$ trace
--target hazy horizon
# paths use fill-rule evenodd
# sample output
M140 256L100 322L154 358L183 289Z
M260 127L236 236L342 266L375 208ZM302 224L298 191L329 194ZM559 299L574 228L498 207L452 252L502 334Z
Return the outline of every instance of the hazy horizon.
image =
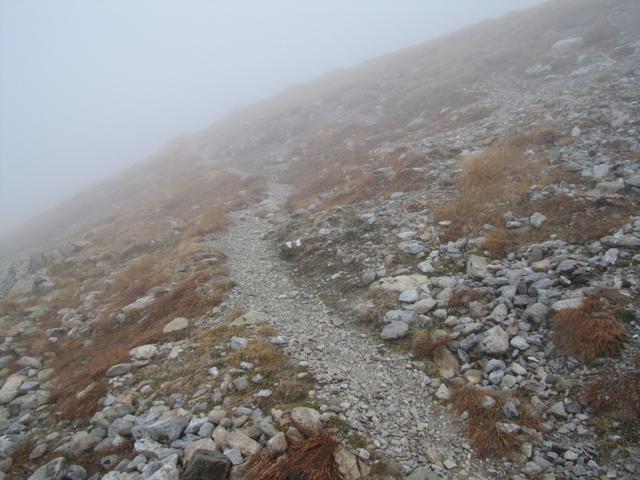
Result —
M264 4L253 1L240 2L144 0L133 3L120 0L109 2L66 0L57 2L0 0L0 233L4 233L118 171L152 154L173 138L204 129L230 110L270 96L290 86L433 38L484 19L543 2L539 0L464 0L450 4L429 0L380 1L373 5L363 0L355 0L346 5L334 0L314 4L282 0Z

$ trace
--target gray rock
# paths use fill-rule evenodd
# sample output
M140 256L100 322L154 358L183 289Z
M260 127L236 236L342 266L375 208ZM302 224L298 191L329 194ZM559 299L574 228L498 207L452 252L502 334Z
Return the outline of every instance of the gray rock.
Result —
M294 424L299 431L308 436L318 433L322 430L322 424L319 412L313 409L306 407L296 407L291 412L291 417Z
M502 408L502 412L506 417L511 419L515 419L519 418L519 413L517 408L515 404L511 401L509 401L504 404Z
M107 370L106 376L110 378L119 376L124 375L130 372L132 368L132 364L128 363L123 363L114 365Z
M548 313L548 307L541 303L537 302L536 303L529 305L526 309L523 315L524 319L532 321L535 323L540 323L544 321Z
M19 390L22 384L27 378L21 375L14 374L14 375L9 376L0 390L0 404L6 404L12 401L18 396Z
M170 462L165 464L148 478L148 480L179 480L180 473L176 465Z
M467 258L466 267L466 271L467 275L477 279L484 279L487 275L487 269L488 261L486 257L481 256L473 254L470 254Z
M549 409L549 413L561 417L566 418L568 415L565 409L564 403L561 401L552 405Z
M65 476L68 469L68 465L67 460L63 457L59 457L55 459L37 469L29 478L28 480L62 480Z
M226 435L226 440L230 448L234 448L239 450L245 456L250 456L258 452L261 448L260 444L242 432L238 430L233 430Z
M576 309L581 307L586 297L577 297L558 301L551 305L551 311L557 312L564 309Z
M400 249L405 253L416 255L424 251L426 247L421 242L413 240L415 241L402 242L400 245Z
M499 326L495 326L485 332L480 344L481 349L485 352L491 354L501 354L506 352L509 347L509 337L506 331Z
M277 434L270 438L267 444L267 448L270 454L274 457L276 457L286 452L287 448L287 443L285 434L282 432L278 432Z
M155 441L168 444L179 438L182 434L189 422L189 418L184 416L175 415L159 421L155 422L148 426L144 427L144 431L148 437Z
M189 327L189 321L187 318L179 317L166 324L163 329L163 333L166 334L175 332L183 330Z
M399 296L399 300L400 302L409 303L414 303L419 299L419 295L417 291L415 290L404 290Z
M529 221L531 225L535 228L541 228L548 218L540 212L536 212L530 216Z
M245 338L235 336L231 338L230 344L230 348L235 351L241 350L247 347L249 341Z
M523 351L529 348L529 344L527 342L523 337L519 336L514 336L510 341L510 345L514 348Z
M66 473L66 480L85 480L87 476L87 472L85 468L79 465L71 465L68 469Z
M205 450L196 450L187 463L180 480L223 480L227 478L231 467L231 462L225 455L217 451Z
M380 334L381 337L385 340L391 340L403 338L408 334L409 328L408 324L404 322L400 321L394 321L384 327Z
M429 467L419 467L413 471L409 476L407 476L405 480L439 480L440 478L436 473L429 469Z

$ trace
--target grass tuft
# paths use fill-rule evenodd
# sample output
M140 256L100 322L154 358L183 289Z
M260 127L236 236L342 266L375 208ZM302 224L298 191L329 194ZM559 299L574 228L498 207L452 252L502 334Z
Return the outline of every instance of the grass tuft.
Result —
M285 480L294 479L317 480L339 480L343 478L335 461L334 455L339 446L338 442L327 433L320 433L290 447L285 457L275 460L270 455L260 452L250 458L244 470L244 478L267 480Z
M599 357L612 356L617 356L620 352L627 337L626 329L623 323L616 315L606 300L599 296L593 296L586 299L581 307L576 309L566 309L558 312L553 316L554 328L551 338L562 353L566 355L574 356L584 362L590 362Z

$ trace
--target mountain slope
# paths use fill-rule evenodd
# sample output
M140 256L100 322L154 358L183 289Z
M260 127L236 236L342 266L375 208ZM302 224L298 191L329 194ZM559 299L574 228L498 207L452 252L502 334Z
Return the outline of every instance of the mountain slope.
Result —
M0 470L25 479L40 465L74 479L97 473L109 478L198 478L193 471L233 470L233 478L272 478L310 474L322 464L328 478L469 478L633 478L638 471L638 411L640 256L640 6L633 0L566 0L507 15L288 90L275 97L235 112L194 137L177 140L153 157L52 210L3 243L2 256L9 266L0 272L0 325L6 341L0 346ZM341 444L318 433L322 428Z

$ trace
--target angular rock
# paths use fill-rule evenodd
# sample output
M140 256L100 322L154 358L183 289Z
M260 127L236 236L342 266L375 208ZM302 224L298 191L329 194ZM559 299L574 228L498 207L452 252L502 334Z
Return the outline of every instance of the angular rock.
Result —
M230 460L222 453L208 449L204 450L196 450L187 461L185 469L180 480L223 480L228 477L231 466Z
M256 453L261 450L261 445L257 442L245 434L238 430L234 430L227 433L226 438L227 445L231 448L237 449L245 456L250 456Z
M485 352L491 354L501 354L506 352L509 348L509 334L499 326L495 326L485 332L480 344L481 349Z
M322 430L322 424L320 414L318 411L307 407L296 407L291 412L291 417L296 428L306 436L309 436L318 433Z
M480 280L484 279L487 275L487 266L489 262L486 257L481 256L473 254L469 254L467 258L466 267L466 271L467 275Z
M28 480L62 480L65 476L68 469L68 465L67 460L63 457L59 457L55 459L37 469L29 478Z
M164 326L163 333L166 334L175 332L183 330L189 327L189 321L187 318L179 317L173 320Z

